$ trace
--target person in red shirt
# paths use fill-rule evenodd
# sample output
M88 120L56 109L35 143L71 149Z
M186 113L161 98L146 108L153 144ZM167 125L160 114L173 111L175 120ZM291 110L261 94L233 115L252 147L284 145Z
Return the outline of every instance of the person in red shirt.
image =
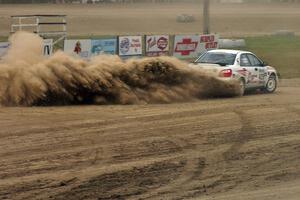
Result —
M80 54L81 52L81 44L78 40L75 46L74 51L76 54Z

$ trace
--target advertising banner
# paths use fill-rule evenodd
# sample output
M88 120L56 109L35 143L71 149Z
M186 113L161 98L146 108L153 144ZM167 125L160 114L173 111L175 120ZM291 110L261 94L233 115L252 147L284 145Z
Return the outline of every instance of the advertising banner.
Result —
M53 49L53 39L45 39L43 42L43 55L47 57L52 55ZM6 53L8 49L10 44L8 43L10 42L0 42L0 58Z
M8 50L9 46L9 42L0 42L0 60L2 56L3 57L6 53Z
M119 36L119 55L122 56L135 56L142 55L142 36Z
M52 55L53 49L53 39L45 39L44 38L43 49L44 56L48 57Z
M116 38L112 39L114 38L110 39L102 39L92 40L91 45L92 46L91 49L92 56L95 56L103 54L109 54L113 55L116 54L117 43L117 39Z
M83 58L89 58L91 55L91 40L65 40L64 43L64 51L69 54L71 55L75 55L79 56Z
M200 40L199 37L199 35L176 35L174 40L174 44L173 55L174 56L181 59L196 58L198 54L197 52Z
M157 56L168 55L169 53L169 36L167 35L154 35L150 36L146 36L146 42L145 40L146 48L146 55L149 56Z
M215 34L211 34L207 35L200 35L198 48L197 49L197 56L200 56L203 52L214 49L218 49L219 45L219 35Z

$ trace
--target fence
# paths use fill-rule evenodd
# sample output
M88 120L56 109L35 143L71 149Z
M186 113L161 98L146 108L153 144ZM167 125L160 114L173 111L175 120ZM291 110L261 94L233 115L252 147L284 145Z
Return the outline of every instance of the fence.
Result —
M162 35L151 35L119 36L103 39L94 39L88 40L84 39L80 39L64 40L64 51L67 53L85 58L101 54L107 54L118 55L124 58L130 57L155 56L173 56L182 59L192 59L197 57L205 51L212 49L217 49L219 42L219 34L199 35L196 34L192 35L168 35L164 34Z
M141 57L148 56L146 57L161 56L173 56L182 59L194 59L204 52L211 49L217 49L219 45L219 34L200 35L196 34L192 35L170 35L164 34L162 35L142 35L120 36L116 36L108 38L90 39L68 39L64 40L63 50L68 54L86 59L88 59L93 56L104 54L118 55L124 59L134 57ZM53 40L49 39L44 40L44 55L49 56L52 54L53 48ZM5 54L5 51L10 47L5 43L0 43L0 57Z

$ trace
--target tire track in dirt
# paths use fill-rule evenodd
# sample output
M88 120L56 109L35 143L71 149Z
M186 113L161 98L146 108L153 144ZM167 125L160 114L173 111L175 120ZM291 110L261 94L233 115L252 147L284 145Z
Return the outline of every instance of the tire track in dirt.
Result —
M198 186L199 191L197 191L189 195L185 196L187 198L196 197L202 194L209 192L215 191L215 192L219 191L218 187L222 185L227 185L222 187L222 191L232 190L237 186L247 180L233 180L225 169L234 169L236 164L237 166L239 162L247 161L246 157L247 153L243 152L239 152L241 148L250 141L255 138L259 129L258 125L253 126L251 121L249 117L246 112L254 108L249 108L245 110L238 110L234 111L239 117L239 122L241 125L240 131L238 132L236 137L231 138L233 143L226 151L222 153L223 161L219 164L218 169L222 175L216 181L203 185L206 187ZM249 172L242 172L244 176L252 170L247 171Z
M235 110L237 111L233 111L239 116L240 119L241 129L237 137L233 143L233 144L223 155L226 162L231 162L229 161L241 159L241 155L242 156L239 152L239 149L252 138L253 135L255 135L255 130L253 126L252 128L251 122L247 117L245 113L241 110Z
M296 114L300 117L300 108L295 107L298 105L299 107L300 104L295 104L293 105L289 105L284 107L288 110L288 111Z
M246 182L250 182L254 177L259 177L255 174L257 174L259 170L263 171L271 165L273 164L276 165L276 162L281 161L277 165L285 161L286 160L286 163L292 163L292 160L287 160L279 156L272 156L253 163L249 159L249 153L244 151L240 152L239 151L242 147L252 140L257 139L257 135L260 131L264 132L258 125L252 126L252 123L244 111L239 111L235 113L237 113L240 117L242 124L241 130L239 135L232 146L228 150L223 153L225 163L223 167L228 169L232 168L232 169L236 168L236 165L246 166L246 168L238 173L237 177L243 177L243 181L241 178L234 180L224 171L224 175L218 180L211 184L207 186L207 189L212 189L220 186L226 182L226 186L222 186L222 192L231 190L238 186ZM300 130L299 123L294 126L289 127L288 125L295 121L292 119L287 122L286 127L282 127L282 131L287 132L284 134L289 135L295 133L296 127ZM277 136L281 132L276 126L268 130L267 132L274 133L273 136L268 135L269 138ZM298 170L298 172L290 172L283 175L279 174L280 175L273 175L276 177L282 177L289 176L291 181L292 180L290 176L300 175ZM271 149L262 150L257 149L257 152L261 152L256 155L267 153L271 151ZM256 181L264 182L268 177L263 179L259 178ZM273 149L282 149L282 146L276 146L272 148ZM202 193L201 192L197 192L194 197ZM264 137L259 137L261 141L261 139L267 138L267 136ZM292 147L291 144L287 144L289 148ZM286 109L290 112L293 110ZM292 158L296 160L300 158ZM260 176L265 176L265 173ZM295 146L296 149L299 146ZM255 183L254 185L251 187L255 187Z
M10 131L9 135L0 134L0 139L8 137L19 136L24 136L28 137L32 134L45 134L49 132L59 132L77 129L92 129L93 127L97 127L101 126L103 130L106 127L110 128L123 123L125 127L127 123L128 124L134 124L137 119L142 122L146 122L150 120L157 121L164 119L168 120L170 117L175 118L179 118L187 116L185 115L190 115L194 116L197 115L199 116L209 114L214 114L223 113L230 109L238 107L238 109L251 108L257 108L257 104L249 105L238 105L234 106L230 105L225 107L223 106L215 108L214 107L207 109L204 108L198 109L193 108L185 110L168 113L156 114L157 113L149 114L145 113L137 116L125 116L116 118L108 119L96 119L98 120L93 119L93 122L82 122L82 120L78 123L72 123L68 125L69 120L62 124L58 124L53 127L52 123L50 127L39 128L41 127L30 127L27 130L19 129L15 131ZM259 105L261 106L272 107L272 105Z
M164 195L172 193L172 197L176 194L178 195L179 196L183 194L177 194L178 193L180 193L180 190L185 190L188 185L194 180L200 177L203 171L206 166L206 160L200 153L195 150L191 150L184 153L183 157L178 157L178 159L186 159L186 164L182 172L177 178L173 180L168 184L166 185L150 191L144 194L139 195L131 198L129 199L159 199Z
M149 190L161 187L167 184L182 172L183 168L187 163L183 160L178 161L180 162L168 161L155 163L151 165L148 165L142 168L134 168L130 170L120 171L113 173L100 175L82 183L77 187L73 188L69 191L56 195L53 199L83 199L89 195L89 199L97 198L98 199L123 199L143 193L147 192Z
M198 186L194 188L195 191L190 194L185 196L185 198L194 198L204 194L208 194L213 192L217 192L231 190L235 188L239 183L239 181L233 181L226 170L232 168L235 163L236 162L244 159L244 154L239 152L243 145L247 143L251 139L253 134L255 134L255 128L251 124L251 122L245 112L246 110L237 109L233 111L239 118L240 130L237 132L235 137L231 138L231 142L227 140L227 142L232 145L224 151L214 156L219 157L218 165L212 163L215 161L213 160L210 161L215 169L214 171L219 171L215 175L215 181L209 181ZM221 136L226 138L226 135ZM220 188L222 185L222 189ZM247 108L250 109L252 108Z

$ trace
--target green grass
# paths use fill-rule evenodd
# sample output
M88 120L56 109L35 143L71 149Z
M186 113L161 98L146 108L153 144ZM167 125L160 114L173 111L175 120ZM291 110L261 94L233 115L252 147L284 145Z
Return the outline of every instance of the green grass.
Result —
M293 37L275 36L264 36L262 37L249 37L245 38L247 47L245 49L253 52L261 58L271 66L276 68L280 74L282 78L293 78L300 77L300 37L298 36Z

